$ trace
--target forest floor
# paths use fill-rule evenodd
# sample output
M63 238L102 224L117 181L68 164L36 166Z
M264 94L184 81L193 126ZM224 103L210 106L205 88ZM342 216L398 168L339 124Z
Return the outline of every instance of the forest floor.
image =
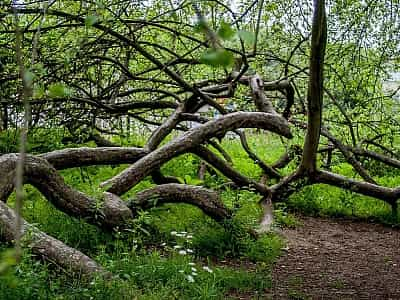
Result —
M262 299L400 299L400 230L381 225L349 220L317 218L309 217L300 217L301 224L293 229L283 229L282 234L287 240L287 249L273 267L273 286Z

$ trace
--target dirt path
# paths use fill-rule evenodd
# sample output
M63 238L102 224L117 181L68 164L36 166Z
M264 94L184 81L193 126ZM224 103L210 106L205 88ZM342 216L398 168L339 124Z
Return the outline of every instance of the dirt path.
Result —
M276 264L273 273L273 286L267 298L276 299L400 299L400 230L373 224L348 221L306 217L301 217L302 226L292 229L284 229L283 233L288 241L288 249Z

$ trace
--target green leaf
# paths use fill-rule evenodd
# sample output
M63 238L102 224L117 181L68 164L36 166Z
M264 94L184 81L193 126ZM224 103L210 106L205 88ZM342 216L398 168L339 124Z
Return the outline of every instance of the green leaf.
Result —
M185 175L184 177L184 181L186 184L190 184L191 180L192 179L190 175Z
M240 39L244 41L246 44L251 46L252 45L255 43L255 37L254 33L245 30L241 30L237 32L237 33Z
M198 179L196 178L192 178L190 184L193 185L202 185L204 183L203 180Z
M272 12L278 9L278 5L276 3L272 2L266 5L266 11L271 12Z
M283 31L282 30L282 25L278 24L275 23L271 28L271 31L275 33Z
M16 258L15 249L8 249L1 253L0 260L0 276L3 275L9 271L12 266L16 265Z
M38 63L33 66L32 65L32 70L33 70L35 74L37 74L41 76L46 75L46 70L43 64L42 63Z
M172 12L170 16L171 16L171 17L174 21L178 21L179 19L177 14L174 10L174 12Z
M201 56L200 61L204 64L209 65L215 67L227 67L233 64L234 62L234 58L232 53L224 49L211 49L209 50L208 50Z
M229 23L228 23L223 20L220 25L219 30L218 28L217 34L220 38L224 40L228 40L232 38L235 34L235 32L231 27Z
M85 19L85 25L86 27L90 27L97 23L98 21L98 17L94 15L88 15Z
M45 90L43 86L44 85L37 85L34 87L33 94L33 98L37 99L42 98L45 94Z
M203 20L199 20L201 21L198 21L194 27L194 31L198 33L204 32L206 31L208 26L206 22Z
M72 94L70 89L61 83L51 84L48 90L48 95L53 98L69 97Z
M176 178L181 184L185 184L185 180L181 177L176 177Z

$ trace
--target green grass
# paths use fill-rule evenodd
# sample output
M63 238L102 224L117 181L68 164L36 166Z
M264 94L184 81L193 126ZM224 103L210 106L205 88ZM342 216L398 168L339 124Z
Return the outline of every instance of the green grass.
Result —
M0 282L0 299L226 299L240 294L261 295L271 284L271 266L280 254L283 243L279 236L272 234L264 235L256 240L248 232L258 224L261 211L257 203L261 197L251 192L223 189L218 190L224 203L234 211L234 218L221 226L205 215L197 208L183 204L164 205L142 213L133 223L129 231L106 233L83 221L72 218L57 210L32 187L27 186L23 213L25 218L45 232L84 252L115 275L114 279L105 281L100 279L86 281L54 266L35 260L26 249L22 262L16 267L1 275ZM291 196L286 204L275 204L275 215L278 226L294 227L301 225L290 212L297 211L308 214L373 218L385 223L398 224L399 220L393 220L389 207L383 202L324 185L308 186ZM93 197L100 197L101 191L98 187L100 183L121 171L126 166L106 166L77 168L60 172L67 183ZM270 163L278 159L285 151L279 140L271 134L249 135L249 145L261 157ZM162 167L162 172L187 180L195 179L199 160L195 155L186 154L172 160ZM224 145L233 158L234 166L244 174L258 180L261 173L252 161L242 152L239 140L224 140ZM400 185L400 174L389 170L384 171L377 165L375 169L379 182L389 186ZM206 177L204 183L207 187L218 189L224 181L223 175ZM154 185L148 177L123 197L124 199L134 197L135 193ZM341 162L335 162L334 171L347 176L355 176L350 166ZM143 138L130 137L130 141L115 141L127 146L131 141L143 145ZM295 167L294 161L283 170L283 175L291 172ZM55 138L51 142L53 148L60 148L59 141ZM301 299L301 295L294 293L293 298ZM12 139L11 133L7 136L2 139ZM179 254L179 250L185 250L185 255ZM209 267L212 273L202 268ZM7 250L3 245L0 252ZM194 276L192 268L197 269ZM39 141L44 138L39 134Z
M347 217L371 220L393 225L399 225L400 218L394 218L390 206L383 201L368 197L330 186L320 184L306 187L291 196L283 206L279 206L276 215L278 223L287 226L296 226L296 220L288 211L300 212L311 215L317 215L337 217ZM249 146L262 158L269 163L276 161L284 151L284 148L278 139L271 134L263 134L259 135L248 135ZM240 144L238 140L230 140L224 144L234 158L234 165L245 174L257 179L260 173L253 162L247 158L241 149ZM378 163L370 163L368 166L371 173L376 179L378 183L388 187L395 187L400 186L400 170L396 170ZM350 165L337 159L332 167L332 171L351 178L360 179L356 174ZM295 169L295 163L291 162L288 166L281 170L283 175L287 175ZM290 144L300 143L296 137Z
M0 285L0 299L130 299L134 298L149 299L224 299L235 293L261 292L271 284L270 275L270 266L278 256L283 245L281 239L275 235L266 235L255 241L247 231L256 225L260 211L257 202L259 197L248 191L223 191L221 195L227 206L236 210L235 219L223 225L218 224L205 215L197 208L187 205L166 205L142 213L129 232L104 233L94 226L68 216L54 208L37 190L30 186L26 186L26 200L24 204L24 218L45 232L84 252L114 274L115 278L110 281L95 280L91 282L82 281L80 277L71 277L67 270L60 270L53 266L38 261L27 252L16 270L3 275ZM124 166L78 168L61 172L67 183L94 197L98 197L101 190L97 188L100 182L120 172ZM183 178L188 175L194 178L196 174L194 170L199 160L190 154L169 162L162 171ZM136 192L153 185L150 180L144 180L129 193L126 198L132 197ZM218 262L234 260L244 264L243 268ZM183 231L192 236L189 240L170 234ZM258 267L251 270L247 269L246 262L257 262ZM179 254L179 249L190 249L193 253ZM208 178L209 184L217 184L219 179ZM197 269L196 275L192 275L192 267ZM212 274L202 268L208 266ZM189 275L193 277L194 282L190 282ZM14 194L9 201L13 204ZM175 250L176 245L183 247Z

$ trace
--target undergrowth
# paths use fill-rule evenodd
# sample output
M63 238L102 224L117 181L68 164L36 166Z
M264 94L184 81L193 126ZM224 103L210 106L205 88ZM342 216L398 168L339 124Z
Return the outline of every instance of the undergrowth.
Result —
M45 232L84 252L114 274L114 278L106 281L99 278L88 281L50 264L36 260L26 249L21 264L0 276L0 299L225 299L242 293L261 294L271 285L270 268L284 246L279 236L270 233L255 240L250 233L258 223L261 210L257 204L260 197L251 191L223 188L223 175L208 175L203 183L195 180L199 158L186 154L172 160L162 167L163 173L176 176L188 183L201 184L219 191L225 204L234 211L234 218L224 224L218 224L205 215L197 208L183 204L166 205L143 212L132 223L129 230L106 233L83 221L72 218L57 210L31 186L26 187L27 196L24 205L24 218ZM362 218L374 218L386 223L398 224L399 220L393 219L390 208L383 202L324 185L308 186L291 196L287 203L275 204L275 215L278 226L294 227L301 225L291 212L295 211L314 215L347 216ZM123 170L125 166L94 166L61 171L65 181L77 189L94 197L100 197L101 191L98 187L101 182ZM279 141L271 135L249 135L249 146L269 163L276 161L284 151ZM223 141L224 145L233 158L234 166L244 174L257 179L261 173L255 165L243 152L237 139ZM38 131L30 140L30 151L36 153L66 147L58 140L62 134L49 134ZM391 186L400 185L400 174L388 170L379 176L379 182ZM342 162L337 162L333 170L347 176L355 176L350 166ZM14 135L10 133L1 136L3 153L15 151L10 142ZM149 177L124 196L128 200L137 192L153 185ZM132 137L128 140L114 141L127 146L132 140L137 144L143 143L139 138ZM295 166L292 162L283 171L284 175L290 173ZM52 136L46 146L40 146L48 136ZM6 253L3 245L0 253Z

